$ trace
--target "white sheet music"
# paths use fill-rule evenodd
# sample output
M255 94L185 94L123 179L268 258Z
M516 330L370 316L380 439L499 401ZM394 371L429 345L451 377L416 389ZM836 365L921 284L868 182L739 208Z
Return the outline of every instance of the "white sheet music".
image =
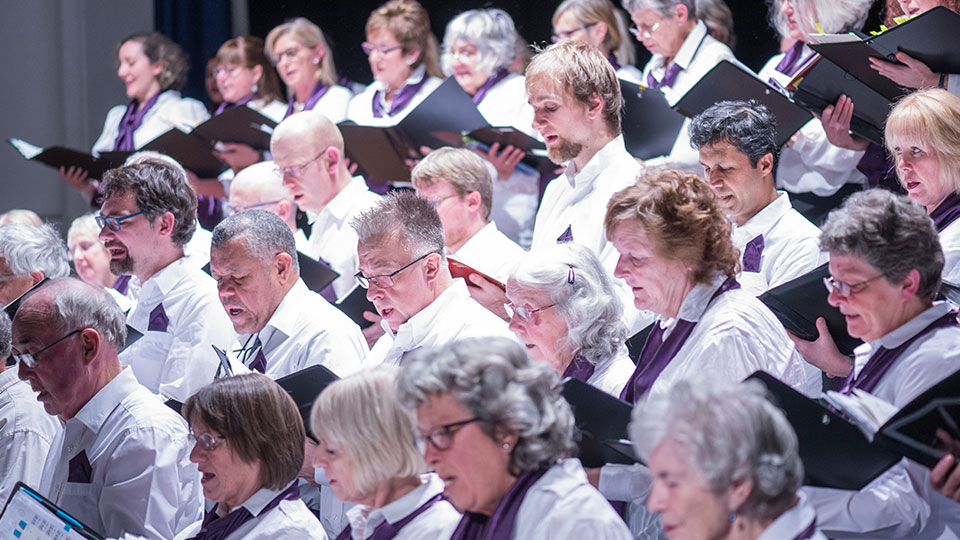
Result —
M77 532L69 516L59 514L45 506L38 500L28 493L22 490L16 490L12 496L0 519L0 540L84 540L84 536Z

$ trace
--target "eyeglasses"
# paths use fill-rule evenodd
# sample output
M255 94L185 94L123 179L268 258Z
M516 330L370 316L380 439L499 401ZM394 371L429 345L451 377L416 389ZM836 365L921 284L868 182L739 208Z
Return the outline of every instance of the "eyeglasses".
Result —
M885 276L881 274L867 280L854 284L850 284L837 280L832 276L825 277L823 281L828 293L837 292L840 297L847 298L861 291L870 283Z
M281 200L274 200L272 201L262 202L260 203L242 206L231 207L232 214L236 214L242 212L275 204L281 202Z
M240 65L233 65L229 66L219 66L214 68L213 72L214 78L222 74L226 76L231 76L235 75L238 71L244 67Z
M122 222L145 213L145 211L142 211L124 216L96 216L95 219L96 223L101 230L106 226L113 231L120 231Z
M431 254L436 253L434 250L421 256L393 272L389 274L372 276L365 276L360 272L356 272L355 277L363 289L369 289L370 282L382 289L392 288L395 284L393 278L401 272L416 263L422 260Z
M38 364L37 358L44 352L70 337L84 330L84 328L80 328L63 336L35 353L13 353L12 356L17 362L25 365L31 369L35 369Z
M503 304L505 310L509 317L512 319L515 314L525 321L529 322L536 313L556 306L557 303L552 304L535 309L528 309L521 306L517 306L511 302Z
M277 53L276 57L275 64L278 64L283 61L284 58L293 58L297 56L305 47L296 46Z
M551 36L552 41L556 42L569 39L575 34L580 31L584 31L596 25L597 21L588 23L568 31L558 31Z
M463 49L459 50L448 50L446 53L450 59L454 61L458 60L463 61L470 61L476 57L477 57L478 53L477 49Z
M465 425L475 422L480 421L480 418L475 417L469 419L440 426L433 429L424 435L416 437L414 441L417 449L421 455L425 455L427 442L429 442L437 451L446 451L452 446L452 436Z
M660 22L657 22L652 25L641 24L636 26L631 26L628 31L637 39L646 38L650 38L653 32L657 31L660 26Z
M372 55L373 52L376 51L382 55L386 55L393 51L402 49L402 45L393 46L391 47L381 46L377 46L369 42L363 42L361 45L363 52L368 56Z
M199 444L204 450L209 451L215 450L225 439L223 436L214 436L206 434L196 434L191 431L188 434L188 438L194 445Z
M1 277L0 278L0 283L2 283L15 278L20 277L23 275L21 274L13 274Z
M440 203L448 199L459 196L457 194L453 194L435 199L425 197L421 197L428 202L435 208L439 207Z
M319 153L319 154L302 165L298 166L282 167L275 167L275 172L279 174L292 176L297 178L301 178L304 170L310 165L318 159L323 156L327 149L326 147L325 149Z

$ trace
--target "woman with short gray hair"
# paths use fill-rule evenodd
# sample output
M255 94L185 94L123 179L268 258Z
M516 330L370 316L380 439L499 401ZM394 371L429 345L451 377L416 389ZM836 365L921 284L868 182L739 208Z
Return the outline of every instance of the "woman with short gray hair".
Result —
M566 459L574 452L572 412L560 394L557 375L545 366L532 364L518 344L506 339L463 340L438 349L424 349L414 354L399 376L398 393L401 402L415 410L426 463L445 481L444 495L465 514L452 536L452 540L513 538L536 539L597 538L630 539L626 526L597 491L589 485L578 460Z
M583 380L618 397L634 369L625 346L626 329L622 322L622 306L613 289L613 282L592 251L583 246L572 244L557 244L532 252L522 259L515 273L507 282L506 294L509 302L505 307L510 318L510 328L525 346L531 360L549 365L563 378L571 377Z
M816 513L799 491L803 477L797 437L783 413L767 399L762 386L754 382L718 385L702 380L680 382L666 394L658 396L634 409L630 433L638 454L650 467L654 482L647 503L651 511L658 513L666 535L671 538L709 539L734 537L745 540L781 540L786 539L827 540L816 528Z

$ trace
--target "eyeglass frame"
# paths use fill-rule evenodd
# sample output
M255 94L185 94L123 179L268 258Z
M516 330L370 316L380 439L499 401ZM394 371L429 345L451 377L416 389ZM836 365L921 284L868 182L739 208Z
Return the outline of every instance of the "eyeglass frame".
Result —
M0 277L0 283L3 283L12 279L26 275L27 274L11 274L4 276Z
M281 202L284 199L280 199L276 200L270 201L260 203L242 206L236 207L231 207L231 212L234 214L262 207L267 206Z
M560 303L555 303L540 307L540 308L529 310L521 306L517 306L511 302L503 303L503 306L508 316L512 319L514 314L518 315L523 321L528 322L532 320L534 315L544 310L557 306Z
M221 64L216 66L212 71L213 76L216 78L221 71L223 73L228 77L232 76L237 73L238 70L243 69L251 69L244 65L240 64L231 64L227 66Z
M846 299L864 290L868 284L885 276L882 273L872 278L853 284L849 284L845 282L838 280L831 275L824 277L823 280L825 286L830 294L836 291L839 296Z
M453 441L453 436L465 426L473 422L484 421L478 417L474 417L469 419L442 425L434 428L424 435L419 435L414 438L414 443L415 447L421 455L425 454L428 442L438 451L443 452L448 450L452 447ZM443 437L446 442L442 444L438 444L436 437Z
M361 48L365 54L369 57L375 52L379 52L381 55L385 56L390 53L396 50L402 50L404 45L400 45L389 47L385 47L377 46L369 42L365 41L361 43Z
M439 253L436 251L431 251L426 253L395 271L389 274L376 275L372 276L364 276L359 270L354 276L362 288L369 289L370 282L382 289L388 289L394 286L393 278L401 272L432 254ZM390 280L390 285L382 285L376 281L381 278L386 278Z
M221 435L213 436L206 434L195 434L192 430L188 432L188 440L190 440L195 447L198 443L205 451L209 452L215 450L227 439Z
M292 58L296 57L302 50L310 48L297 44L295 47L291 47L283 51L278 52L275 59L271 63L275 66L279 64L283 59L283 58L288 56Z
M459 197L462 195L456 194L453 194L434 199L427 197L421 197L429 203L435 208L438 208L441 203L446 200L455 197Z
M601 21L594 21L580 26L572 30L566 31L562 31L551 34L551 41L555 43L563 40L567 40L571 38L573 34L581 31L585 31L589 29L599 23Z
M141 210L141 211L123 216L105 216L101 215L95 216L95 222L101 230L107 227L112 231L119 232L122 227L122 222L145 213L147 211Z
M641 39L641 36L648 39L652 37L652 33L658 30L662 22L658 21L652 25L632 25L627 29L635 39Z
M39 350L33 353L12 353L11 356L19 363L25 364L29 369L35 369L39 365L36 357L68 338L81 332L87 328L83 327L75 330L63 336Z
M277 166L274 168L274 172L283 175L289 175L301 179L303 178L303 170L322 157L330 147L328 146L322 150L319 154L302 165L296 166L283 167Z

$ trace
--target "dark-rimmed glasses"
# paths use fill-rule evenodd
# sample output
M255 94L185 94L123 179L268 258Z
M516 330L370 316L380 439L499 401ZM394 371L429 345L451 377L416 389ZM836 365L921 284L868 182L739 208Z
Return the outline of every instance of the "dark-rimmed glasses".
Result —
M414 441L417 449L423 456L426 451L426 446L428 441L437 451L447 451L452 445L452 438L454 434L466 425L481 420L478 416L469 419L439 426L422 435L416 437Z
M361 271L356 273L355 277L363 289L368 289L371 282L379 288L385 289L393 287L395 283L393 278L406 269L425 258L431 254L436 253L434 250L421 256L393 272L388 274L369 276L364 276Z

